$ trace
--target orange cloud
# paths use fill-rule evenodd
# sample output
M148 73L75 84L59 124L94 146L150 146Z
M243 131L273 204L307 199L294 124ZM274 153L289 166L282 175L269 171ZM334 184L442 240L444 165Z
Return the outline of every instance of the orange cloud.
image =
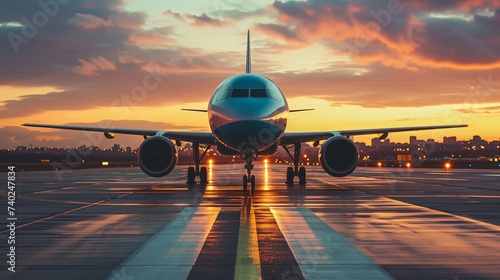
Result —
M462 69L494 69L500 66L499 40L494 39L500 36L497 26L500 21L500 9L492 16L475 15L475 9L487 9L488 5L495 1L458 1L447 6L427 1L416 5L403 3L393 6L375 1L368 2L354 1L347 3L327 3L319 1L287 2L275 1L273 7L278 13L277 22L256 25L272 38L280 38L288 43L307 42L301 46L312 44L328 42L336 55L340 54L349 56L353 61L364 65L379 62L392 67L416 70L420 67L426 67ZM435 6L448 12L468 8L467 13L473 18L469 21L461 17L442 18L430 17L430 9Z
M73 68L73 71L78 74L86 76L95 75L99 75L99 72L104 71L112 71L117 69L115 65L111 62L105 58L101 56L99 56L95 58L90 58L89 62L81 58L80 61L79 59L80 65Z

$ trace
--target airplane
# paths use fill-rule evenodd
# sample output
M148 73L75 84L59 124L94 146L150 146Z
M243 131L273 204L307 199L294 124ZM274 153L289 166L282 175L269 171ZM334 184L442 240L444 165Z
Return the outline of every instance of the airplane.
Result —
M316 148L322 140L319 156L321 165L330 176L341 177L349 175L356 169L358 161L358 151L350 136L373 134L381 134L380 139L386 139L389 133L396 132L464 127L468 124L424 126L323 131L309 132L286 132L288 113L308 111L314 109L290 109L284 95L276 83L266 77L251 72L250 31L247 31L246 72L229 77L219 84L209 101L207 109L183 109L183 110L207 113L211 132L168 131L144 129L113 128L29 123L22 124L22 126L102 132L107 139L113 139L118 134L142 135L145 139L138 149L138 163L143 172L152 177L162 177L168 175L175 167L178 159L176 146L181 146L182 142L192 142L194 165L187 169L187 185L194 185L198 176L201 185L207 185L207 167L200 167L201 161L209 149L215 146L220 154L230 156L239 155L245 163L246 173L243 177L242 185L245 192L250 183L252 193L255 189L255 176L251 174L254 161L260 156L274 155L280 146L284 149L293 162L293 167L288 167L286 173L286 184L292 184L297 176L300 184L306 184L306 167L298 167L301 156L301 143L313 142ZM200 156L200 145L205 146L204 152ZM293 153L289 152L293 146Z

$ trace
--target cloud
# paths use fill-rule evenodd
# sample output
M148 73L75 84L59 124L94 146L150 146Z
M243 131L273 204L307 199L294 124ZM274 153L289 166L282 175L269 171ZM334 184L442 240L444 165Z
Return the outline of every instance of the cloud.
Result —
M71 24L78 26L79 28L86 29L93 29L101 27L109 27L114 26L114 23L110 20L105 20L101 18L91 14L84 14L76 13L74 17L68 19L68 23Z
M500 106L479 106L475 104L473 105L475 106L467 106L470 108L461 108L454 110L457 112L464 114L477 114L481 115L488 114L496 114L500 113Z
M92 14L86 14L76 13L74 17L68 19L68 24L75 25L80 28L85 29L94 29L104 27L116 27L128 29L134 29L144 24L146 16L146 14L141 12L135 12L131 13L127 12L122 12L112 15L106 20Z
M196 15L186 14L185 17L194 21L192 25L201 27L206 26L221 27L226 26L224 22L218 19L210 17L205 13L202 13L202 14L198 16Z
M221 9L217 9L217 10L212 12L211 15L221 18L236 20L240 20L250 18L259 18L268 17L272 16L272 13L268 7L263 7L265 8L260 8L252 10L246 11L238 9L226 9L228 10Z
M328 71L305 73L274 73L268 76L279 85L287 98L304 96L323 99L334 104L343 104L356 105L367 108L378 108L403 107L413 107L436 106L448 104L457 104L453 107L462 107L467 108L479 102L492 103L500 102L500 95L491 93L483 83L486 79L484 71L452 71L442 68L432 68L425 71L417 72L410 75L405 71L378 63L367 68L365 72L359 75L352 74L357 71L361 72L356 65L343 65L335 67ZM475 91L470 89L468 85L484 85L481 91ZM492 78L491 86L496 82L496 78Z
M99 56L95 58L90 58L89 62L81 58L80 61L79 59L80 65L73 68L73 71L81 75L87 76L92 75L99 75L99 72L106 71L112 71L117 69L115 65L111 62L105 58L101 56Z
M169 10L164 11L163 14L167 16L175 18L181 20L183 20L183 16L181 14L174 12L173 11L169 9Z
M182 15L173 11L169 9L169 10L164 11L163 14L169 17L185 22L190 22L191 26L202 27L208 26L217 27L225 27L227 23L219 19L208 16L205 12L200 15L196 15L188 13L185 13Z
M328 42L336 55L347 55L357 63L365 65L380 62L388 66L413 70L427 67L461 69L494 69L500 67L500 39L500 31L497 27L500 23L500 1L495 0L489 1L414 1L410 3L394 1L344 1L309 0L305 1L274 1L273 8L279 15L274 23L258 24L260 28L267 31L268 35L287 41L292 41L299 37L310 44Z
M171 27L163 27L159 28L154 28L147 30L139 30L134 33L129 37L129 41L135 44L142 46L146 44L161 44L174 43L175 41L169 37L173 32Z
M304 43L295 30L293 30L287 26L285 25L274 24L270 24L258 23L256 26L258 30L262 31L262 32L274 37L279 37L289 42L295 43L299 42L300 43Z
M183 102L199 101L201 97L208 100L210 93L225 76L218 73L234 73L235 65L239 66L239 60L228 60L226 53L207 55L198 49L193 50L177 44L173 27L149 28L145 23L147 17L145 13L128 12L124 10L123 1L71 1L58 12L28 43L19 46L20 51L16 56L7 40L1 40L0 55L2 62L0 66L0 85L21 85L25 87L47 87L64 89L60 92L47 92L43 94L22 96L14 100L3 100L0 110L0 119L28 116L39 113L56 110L84 110L108 106L128 106L125 97L130 98L133 89L143 86L144 81L154 76L160 77L158 85L148 91L147 99L133 103L137 105L154 106ZM6 4L11 13L0 10L0 15L10 22L18 21L23 17L32 15L41 9L36 1L14 2ZM7 38L8 32L16 32L22 36L21 27L1 27L0 38ZM169 72L169 77L160 75ZM185 73L179 77L174 73Z

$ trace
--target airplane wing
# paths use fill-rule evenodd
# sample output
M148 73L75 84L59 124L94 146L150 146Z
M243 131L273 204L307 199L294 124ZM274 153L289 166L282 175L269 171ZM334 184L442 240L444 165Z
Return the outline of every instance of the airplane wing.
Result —
M96 127L78 126L64 125L42 124L24 123L23 126L32 127L50 128L59 129L74 130L87 131L109 133L123 134L136 135L140 135L145 137L149 136L153 136L159 134L164 136L170 139L175 140L190 142L196 142L202 144L211 145L215 145L215 138L211 132L198 132L176 131L163 131L159 130L139 129L116 128Z
M425 130L440 129L451 128L468 127L468 124L460 124L456 125L447 125L425 126L404 127L386 128L365 129L343 130L332 131L318 132L291 132L285 133L281 139L281 145L289 145L298 143L303 142L309 142L323 140L331 137L338 134L345 136L365 135L372 134L384 134L386 138L388 133L399 132Z

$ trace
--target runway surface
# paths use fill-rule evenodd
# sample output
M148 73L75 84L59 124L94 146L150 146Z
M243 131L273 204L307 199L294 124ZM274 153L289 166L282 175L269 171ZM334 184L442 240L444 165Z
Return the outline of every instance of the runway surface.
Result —
M8 272L6 263L8 251L6 227L1 228L1 264L0 279L97 279L120 280L163 279L446 279L454 280L473 279L500 279L500 172L496 170L467 170L372 168L359 168L350 176L343 178L330 177L319 167L308 167L307 185L284 185L286 166L256 163L257 190L253 196L242 194L241 179L244 172L242 164L209 166L209 184L204 188L197 185L189 189L185 184L187 166L179 166L169 176L159 179L148 177L137 168L101 169L69 171L17 172L16 273ZM5 186L0 194L2 202L1 220L6 226L7 199Z

